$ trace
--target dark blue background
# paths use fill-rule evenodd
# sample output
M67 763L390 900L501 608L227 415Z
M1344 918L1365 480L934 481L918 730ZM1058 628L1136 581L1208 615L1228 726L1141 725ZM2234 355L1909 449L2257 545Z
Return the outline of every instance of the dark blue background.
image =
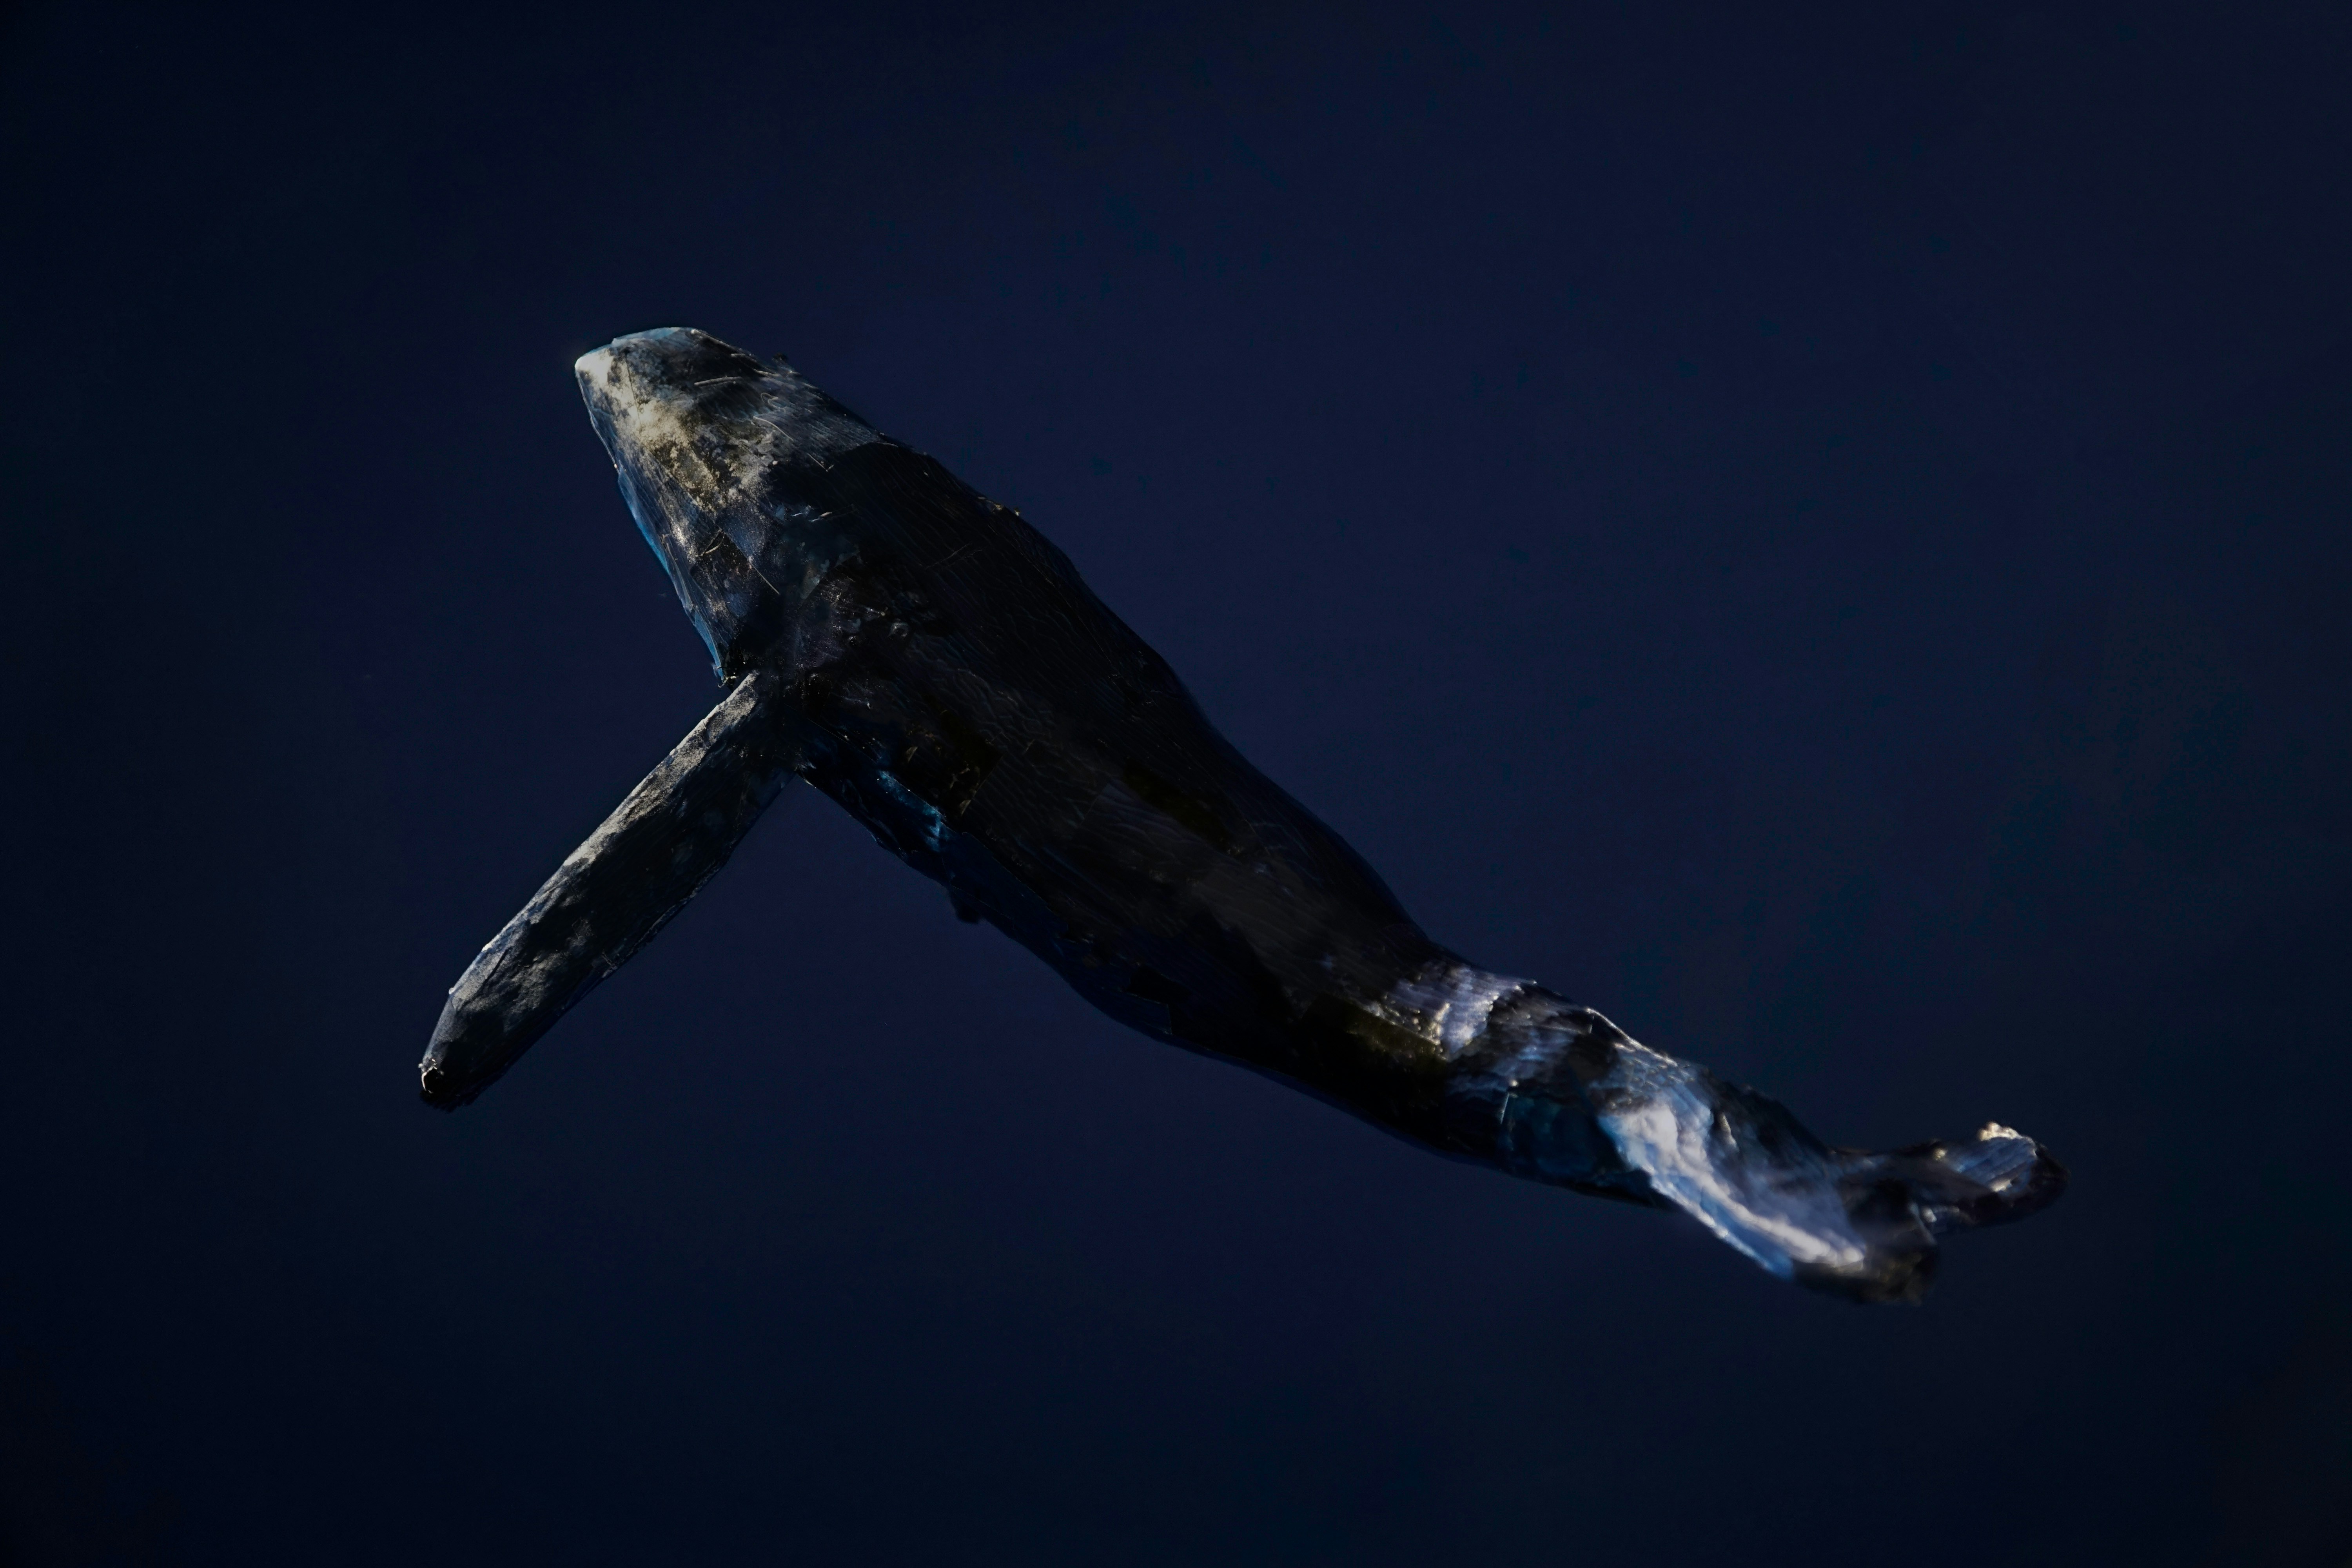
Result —
M2344 6L1654 4L1534 10L1012 8L990 21L871 6L456 14L430 22L38 7L5 23L5 394L7 1044L0 1119L0 1517L16 1563L2309 1563L2352 1555L2352 1194L2344 1134L2352 839L2347 668L2352 14ZM700 648L615 496L568 365L614 333L677 322L773 353L1037 523L1178 670L1244 752L1363 850L1439 939L1602 1007L1643 1039L1761 1085L1835 1142L1885 1146L2002 1119L2052 1142L2077 1179L2048 1216L1957 1245L1925 1310L1861 1311L1780 1287L1686 1225L1444 1163L1267 1081L1121 1033L806 793L787 800L696 905L477 1108L447 1120L417 1105L413 1069L446 986L485 938L716 697Z

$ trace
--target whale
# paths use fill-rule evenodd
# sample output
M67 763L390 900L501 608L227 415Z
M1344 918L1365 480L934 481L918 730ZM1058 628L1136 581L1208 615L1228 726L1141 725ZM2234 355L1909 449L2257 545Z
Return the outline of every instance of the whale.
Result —
M2067 1171L2039 1142L2001 1124L1884 1152L1830 1145L1771 1097L1637 1041L1605 1016L1532 980L1486 971L1425 934L1367 861L1221 736L1168 664L1088 589L1068 558L1024 518L862 418L781 359L763 359L695 329L625 335L577 360L577 383L629 512L662 564L724 690L717 704L483 948L449 991L420 1068L423 1100L445 1110L473 1101L695 896L782 790L800 783L833 799L904 864L943 886L956 916L992 926L1048 965L1098 1010L1148 1037L1269 1075L1435 1153L1591 1195L1679 1212L1777 1278L1854 1302L1916 1302L1933 1282L1944 1237L2038 1213L2064 1191Z

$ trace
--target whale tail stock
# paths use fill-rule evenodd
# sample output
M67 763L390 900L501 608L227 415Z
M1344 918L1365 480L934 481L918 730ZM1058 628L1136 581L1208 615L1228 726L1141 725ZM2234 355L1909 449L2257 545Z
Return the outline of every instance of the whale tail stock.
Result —
M567 1011L649 941L721 866L790 777L800 756L799 735L788 703L767 701L779 680L771 671L747 674L575 851L481 952L452 987L420 1068L422 1099L436 1108L453 1110L476 1098L502 1074Z

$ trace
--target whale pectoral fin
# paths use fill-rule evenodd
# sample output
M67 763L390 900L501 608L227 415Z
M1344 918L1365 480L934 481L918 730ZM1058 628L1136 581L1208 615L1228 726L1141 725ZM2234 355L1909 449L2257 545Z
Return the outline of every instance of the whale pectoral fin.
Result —
M499 1077L572 1006L649 941L721 866L791 775L800 754L800 722L779 696L777 677L759 671L745 677L562 864L525 906L482 951L453 986L420 1068L424 1100L446 1110L468 1103Z

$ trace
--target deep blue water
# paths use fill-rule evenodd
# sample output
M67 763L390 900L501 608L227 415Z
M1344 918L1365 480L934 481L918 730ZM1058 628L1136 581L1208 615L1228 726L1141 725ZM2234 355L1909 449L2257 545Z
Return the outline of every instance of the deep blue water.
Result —
M2334 7L1663 5L1553 8L1035 8L948 20L888 6L384 20L30 6L0 20L0 467L10 1011L0 1112L0 1563L1765 1563L2339 1564L2352 1548L2352 1197L2344 956L2352 940L2352 13ZM2001 1120L2050 1142L2076 1181L2048 1215L1955 1243L1924 1310L1863 1311L1780 1287L1687 1225L1439 1162L1272 1082L1125 1034L801 790L692 908L477 1107L447 1119L417 1105L413 1070L447 984L551 868L715 699L705 655L625 511L571 382L572 357L619 332L677 322L782 353L873 421L1028 516L1173 666L1252 760L1350 838L1440 942L1598 1005L1643 1040L1765 1088L1833 1142L1883 1147Z

